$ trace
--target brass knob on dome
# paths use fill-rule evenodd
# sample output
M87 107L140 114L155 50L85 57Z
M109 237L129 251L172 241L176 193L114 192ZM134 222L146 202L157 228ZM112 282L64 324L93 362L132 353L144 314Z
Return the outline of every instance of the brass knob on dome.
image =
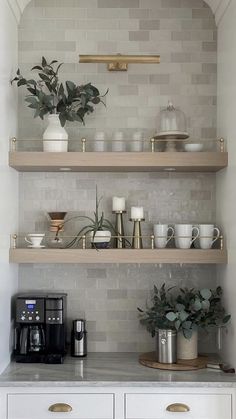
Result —
M61 413L70 412L73 410L71 406L65 403L57 403L52 405L51 405L48 410L51 412Z
M189 412L190 410L189 406L185 405L187 404L179 403L175 403L173 404L172 404L168 406L167 405L166 411L173 412L179 412L177 413L184 412Z

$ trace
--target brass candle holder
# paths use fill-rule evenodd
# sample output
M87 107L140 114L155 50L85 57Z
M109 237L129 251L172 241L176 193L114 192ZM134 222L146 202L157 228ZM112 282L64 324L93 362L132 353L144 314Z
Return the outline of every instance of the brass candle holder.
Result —
M115 248L121 249L126 247L125 239L124 236L125 236L124 231L123 218L123 214L127 214L126 213L125 209L124 211L112 211L112 213L116 215L116 219L115 226L117 238L116 236L115 241Z
M142 219L132 219L132 218L129 220L134 222L133 232L132 247L134 249L142 249L143 247L142 237L141 228L141 222L146 220L144 218Z

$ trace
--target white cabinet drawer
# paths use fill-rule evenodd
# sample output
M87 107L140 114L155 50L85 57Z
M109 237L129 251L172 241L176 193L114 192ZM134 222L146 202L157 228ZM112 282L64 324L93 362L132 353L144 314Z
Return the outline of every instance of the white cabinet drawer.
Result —
M95 394L91 393L89 394L14 394L8 395L8 419L113 419L114 415L114 394ZM62 412L58 413L49 411L49 407L59 403L70 405L72 408L72 412Z
M125 419L172 419L176 418L181 419L231 419L231 395L203 394L139 394L125 394ZM188 412L181 413L166 411L167 407L176 403L186 404L189 408Z

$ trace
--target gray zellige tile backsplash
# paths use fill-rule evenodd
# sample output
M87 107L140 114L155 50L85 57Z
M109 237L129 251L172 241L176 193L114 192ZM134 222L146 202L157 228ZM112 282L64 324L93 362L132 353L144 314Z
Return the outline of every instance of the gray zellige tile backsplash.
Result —
M20 265L19 284L22 290L38 289L42 290L51 289L55 291L65 290L69 297L68 313L68 325L75 318L82 315L88 320L89 342L89 350L115 351L120 350L144 351L151 349L154 343L143 328L139 324L137 312L138 305L144 307L153 285L162 283L208 287L215 286L215 268L210 266L148 265L81 265L60 265ZM190 222L194 223L215 221L215 174L194 174L137 173L123 174L107 173L25 173L20 175L20 219L21 233L48 231L49 223L45 212L54 210L69 211L68 218L81 214L93 215L96 183L98 187L99 195L103 195L101 208L110 220L114 222L114 217L111 213L113 195L126 196L128 210L131 205L144 205L146 221L143 225L143 233L152 234L152 224L159 221L173 223ZM64 234L76 234L84 224L80 219L66 223ZM124 217L126 233L132 233L132 225L128 214Z
M23 73L28 75L28 69L40 60L41 55L65 62L61 78L73 80L77 83L93 82L103 93L109 87L109 93L106 98L106 108L98 106L94 113L86 119L86 125L68 124L69 138L93 138L96 131L105 131L109 139L116 130L122 130L128 140L135 130L142 130L147 139L155 130L157 113L170 99L186 113L188 128L192 139L213 139L216 133L216 29L212 13L202 0L66 0L66 7L64 0L33 0L24 11L19 30L19 62ZM22 265L19 269L19 285L21 290L42 290L67 291L69 300L68 309L68 325L76 317L85 316L88 322L88 342L90 351L145 351L153 349L155 343L139 323L137 313L137 306L144 307L153 285L163 283L206 287L215 285L215 268L210 266L148 265ZM131 205L144 205L146 221L143 225L143 232L151 234L153 222L163 221L171 223L190 222L215 222L215 174L205 174L131 173L110 174L98 173L25 173L20 175L20 198L19 211L21 232L48 231L47 211L68 211L69 215L84 214L92 215L94 208L95 186L98 185L99 194L104 196L101 207L112 221L111 197L115 195L126 196L128 209ZM161 53L161 65L130 65L127 73L108 73L105 65L78 64L78 54L99 54L97 53L152 54ZM32 119L31 112L25 107L23 90L19 98L19 137L24 138L40 138L47 123ZM73 234L83 225L78 220L67 224L66 233ZM128 233L132 233L132 225L126 216L125 227ZM211 350L212 340L205 338L205 348ZM75 150L77 146L71 141L69 150Z

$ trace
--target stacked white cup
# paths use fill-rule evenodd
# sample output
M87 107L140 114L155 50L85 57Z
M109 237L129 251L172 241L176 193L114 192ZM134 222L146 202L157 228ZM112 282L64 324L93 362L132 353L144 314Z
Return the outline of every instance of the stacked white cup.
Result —
M102 152L106 151L105 133L103 132L96 132L95 136L94 147L94 151L97 152Z
M124 139L123 133L120 131L116 131L113 137L112 146L112 151L119 152L124 152L126 149L126 145Z
M130 150L133 152L142 152L143 150L142 133L141 131L138 131L133 134L133 136L132 141L130 145Z

